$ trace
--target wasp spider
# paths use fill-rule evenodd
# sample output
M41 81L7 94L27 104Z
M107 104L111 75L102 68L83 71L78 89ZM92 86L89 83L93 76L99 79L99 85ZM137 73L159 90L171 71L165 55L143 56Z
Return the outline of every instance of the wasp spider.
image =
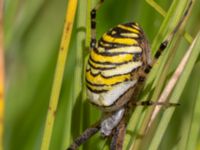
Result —
M182 23L185 19L190 9L192 4L192 0L190 1L186 10L184 14L174 29L160 45L154 56L152 61L150 47L143 30L137 23L131 22L123 24L120 24L115 27L104 33L100 40L96 41L96 12L100 7L104 0L100 0L100 1L96 6L91 12L91 39L90 48L91 50L89 58L86 69L86 78L87 94L89 98L91 103L95 105L102 110L104 117L98 122L91 127L85 130L85 132L75 140L73 144L67 149L75 149L79 146L95 133L99 131L104 136L112 136L111 149L121 149L123 142L123 134L121 140L120 144L116 137L121 131L124 135L126 130L120 130L120 128L126 124L119 124L123 119L126 113L129 108L128 104L134 104L134 102L130 101L137 97L141 89L147 75L156 61L160 56L163 51L179 29ZM140 103L149 105L153 103ZM113 134L114 130L116 132Z

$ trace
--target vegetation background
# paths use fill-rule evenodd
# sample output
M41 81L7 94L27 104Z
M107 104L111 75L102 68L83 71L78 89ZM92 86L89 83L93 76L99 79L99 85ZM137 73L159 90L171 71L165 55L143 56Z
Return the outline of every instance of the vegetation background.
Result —
M64 22L67 0L31 0L27 1L21 0L5 0L4 26L5 32L6 84L5 119L4 144L5 150L39 150L41 144L52 85L56 63ZM71 143L73 139L92 123L98 120L101 113L87 102L84 90L84 81L82 77L82 70L87 54L88 36L85 43L85 37L86 25L82 26L86 16L84 12L89 12L85 0L79 0L78 7L68 54L60 97L50 146L50 150L63 150ZM193 66L190 66L192 72L189 77L183 80L187 81L186 85L181 87L183 91L180 98L181 106L177 108L160 144L159 149L165 150L174 149L188 149L188 142L195 142L195 149L200 149L200 134L199 130L200 106L196 104L200 98L200 81L199 77L200 71L200 58L199 55ZM97 14L97 36L98 38L107 30L120 23L130 22L134 21L139 23L145 32L150 42L158 45L166 33L162 34L162 32L157 35L163 21L164 17L160 14L144 0L105 0L104 4ZM186 26L186 32L190 34L194 39L200 28L200 1L196 0ZM175 43L177 51L173 61L168 70L166 79L169 78L180 60L188 48L189 44L183 37ZM103 149L106 142L96 135L82 149ZM157 3L167 12L173 0L156 0ZM196 129L191 133L196 135L195 139L189 140L191 128L195 124ZM91 6L95 5L97 1L93 0ZM177 0L177 10L181 2ZM156 35L159 37L156 42L154 38Z

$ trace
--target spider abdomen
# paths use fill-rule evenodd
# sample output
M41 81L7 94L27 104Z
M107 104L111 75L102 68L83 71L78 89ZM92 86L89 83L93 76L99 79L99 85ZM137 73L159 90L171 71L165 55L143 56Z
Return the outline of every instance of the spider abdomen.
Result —
M91 102L101 107L109 107L113 105L120 99L122 99L123 95L130 89L134 87L138 79L134 76L137 72L139 68L143 65L144 61L144 36L141 28L135 23L129 23L125 24L120 24L110 30L104 34L98 42L97 47L92 49L90 55L87 66L86 73L86 77L87 93ZM127 98L122 102L123 104L127 101Z

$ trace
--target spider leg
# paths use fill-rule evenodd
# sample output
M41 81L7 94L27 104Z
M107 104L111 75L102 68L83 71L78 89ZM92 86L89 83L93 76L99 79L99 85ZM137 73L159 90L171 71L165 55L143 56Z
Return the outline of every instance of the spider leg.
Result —
M110 146L110 150L122 150L123 146L124 139L126 131L126 126L125 117L123 118L122 119L116 128L115 128L113 136L111 142Z
M139 83L138 85L142 87L144 86L142 86L145 80L147 75L151 70L152 67L156 62L162 53L166 48L168 45L172 40L174 36L180 28L183 23L187 17L193 3L193 0L189 0L188 6L187 7L183 15L176 26L173 30L165 39L160 45L154 56L154 58L152 62L153 63L149 63L145 66L146 67L139 72L138 83ZM146 101L148 102L133 102L133 105L164 105L167 107L172 106L176 106L180 104L168 103L162 103L162 104L157 102L153 102L149 101L150 102Z
M137 101L131 103L136 106L137 106L141 105L139 106L147 106L158 105L162 105L168 107L174 106L178 106L181 104L177 103L173 103L165 102L160 102L152 101L146 100L148 101Z
M93 125L89 128L88 128L78 137L74 140L73 144L71 144L69 148L66 149L69 150L76 150L79 146L85 142L92 136L97 133L100 129L100 123L99 121Z
M101 0L97 3L96 7L91 10L90 14L91 16L90 15L91 19L91 35L90 48L92 49L96 47L96 40L97 42L96 37L96 13L97 11L103 3L104 1L105 0Z
M174 29L165 39L160 45L154 56L154 60L153 60L152 64L147 65L144 71L147 75L149 73L152 67L156 62L159 57L160 57L162 53L166 48L172 40L174 36L180 28L183 23L187 17L192 5L193 1L194 0L190 0L188 5L182 17Z

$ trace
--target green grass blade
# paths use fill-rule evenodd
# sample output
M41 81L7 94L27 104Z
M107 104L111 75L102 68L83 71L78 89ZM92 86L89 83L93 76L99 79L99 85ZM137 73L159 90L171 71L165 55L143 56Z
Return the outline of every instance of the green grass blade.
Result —
M5 25L5 30L7 34L6 33L5 40L6 38L5 43L6 47L10 46L13 44L17 44L21 38L23 38L24 34L26 34L26 32L32 25L32 21L37 17L38 13L39 10L42 9L46 2L45 0L30 0L29 2L21 4L20 0L15 0L17 1L10 1L6 2L6 5L10 11L6 11L5 16L6 14ZM18 10L19 8L20 6L20 10Z
M5 113L5 80L4 82L5 78L5 70L4 63L5 65L4 60L5 62L4 54L5 48L4 50L4 45L3 38L4 40L3 23L3 3L4 5L3 1L0 1L0 150L4 150L3 139L5 132L4 118L5 114L4 111Z
M189 60L184 70L184 71L177 84L176 87L172 93L170 98L170 102L173 102L177 103L179 98L181 95L184 89L181 87L185 87L186 83L188 80L190 76L190 74L198 57L200 53L200 48L199 50L200 44L200 33L199 33L196 38L197 39L192 42L194 42L194 46L192 46L192 52ZM149 149L152 150L158 149L158 147L161 141L165 131L169 123L175 109L176 108L171 108L167 109L162 117L162 118L155 133L155 135L152 140L151 144L149 145Z
M188 137L187 148L185 149L189 150L194 149L198 149L197 146L199 138L200 128L199 124L200 120L200 87L199 85L199 89L194 105L193 114L192 118L190 131ZM200 66L200 63L198 63L198 66L199 66ZM197 68L200 68L200 67L199 67Z
M61 44L59 51L57 63L54 80L53 84L52 91L49 104L47 118L44 131L43 139L42 141L41 150L47 150L49 149L52 132L55 118L55 114L57 109L58 100L59 100L60 91L62 83L64 71L65 62L67 57L68 51L71 35L74 19L76 11L77 3L77 1L75 0L70 0L68 3L68 7L66 13L66 20L64 28L63 33Z
M164 37L171 32L176 25L182 14L187 3L187 1L185 0L183 3L183 0L180 6L180 1L173 1L172 5L171 5L167 15L161 26L161 27L155 38L152 46L152 50L155 51L159 45L159 43L163 40L163 36ZM151 100L156 101L161 91L166 79L166 74L162 74L166 63L169 56L169 49L171 52L172 53L174 53L173 49L170 49L171 47L170 45L164 54L161 59L156 65L149 76L147 81L147 85L153 82L154 79L156 79L154 82L153 86L150 88L152 89L156 88L151 99ZM145 127L148 123L150 116L149 114L149 116L145 118L145 122L143 123L143 127L139 133L141 135L143 135L146 127ZM137 149L139 147L141 140L139 137L134 145L130 146L135 148L133 149ZM148 98L149 93L146 90L146 95L144 95L142 99L147 100ZM140 121L136 121L138 122L142 121L142 117L137 117L140 118ZM176 15L178 16L174 17L174 13L178 14ZM148 111L148 112L152 111L151 107ZM146 111L144 111L142 116L144 116L144 115ZM134 124L134 122L130 122L129 124ZM164 78L160 76L163 75L164 75ZM139 113L140 115L142 114L140 113ZM134 113L133 116L135 115ZM142 125L137 125L140 126ZM137 131L136 129L135 132ZM158 83L159 81L159 85Z
M72 125L74 130L73 134L75 137L73 136L74 139L76 137L81 134L85 128L84 123L86 123L84 118L85 114L84 109L84 104L85 102L83 90L84 90L84 51L86 51L85 46L86 29L86 25L87 11L86 12L87 7L87 3L83 0L79 0L78 7L77 17L76 26L77 27L76 34L76 45L75 62L74 71L75 69L73 88L73 101L74 103L72 108L77 112L78 117L73 119L72 117ZM82 149L82 148L83 147L79 148Z
M161 9L163 8L153 0L146 0L146 2L150 5L160 14L165 17L166 15L166 14L165 10Z

